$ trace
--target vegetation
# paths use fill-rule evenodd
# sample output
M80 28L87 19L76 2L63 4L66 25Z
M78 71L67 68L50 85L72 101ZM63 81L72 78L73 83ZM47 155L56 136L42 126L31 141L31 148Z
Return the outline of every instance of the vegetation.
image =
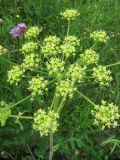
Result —
M119 128L120 110L120 98L119 94L120 80L120 59L119 54L120 32L119 23L120 19L119 15L120 5L120 0L41 0L14 0L12 4L10 0L1 0L0 5L0 94L0 158L19 160L23 159L30 160L80 160L112 160L120 158L120 132Z

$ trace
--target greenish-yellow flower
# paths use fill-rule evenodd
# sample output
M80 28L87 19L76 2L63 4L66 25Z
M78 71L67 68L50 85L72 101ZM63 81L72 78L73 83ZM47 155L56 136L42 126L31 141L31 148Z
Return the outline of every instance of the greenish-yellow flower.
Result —
M82 82L86 73L85 74L86 67L82 67L78 64L72 64L69 68L68 72L67 73L68 78L72 80L71 81L74 83L77 82L78 83Z
M91 36L89 37L94 38L92 39L96 42L101 42L106 43L109 38L106 33L105 31L95 31L89 35Z
M65 97L68 96L71 98L73 97L73 94L76 89L76 88L73 83L70 83L72 82L68 79L64 79L66 80L62 80L58 83L57 84L56 90L57 96Z
M91 49L87 49L84 54L81 54L80 56L80 60L82 64L87 65L93 64L97 64L99 60L99 56L95 51Z
M30 42L23 44L22 48L20 50L22 54L29 54L35 51L38 47L37 43L33 42Z
M38 55L33 53L26 55L25 56L25 57L23 61L22 66L24 69L25 70L29 69L30 70L37 68L39 65L40 59Z
M41 109L39 109L34 115L34 119L33 128L35 131L39 131L41 136L48 136L48 135L50 132L55 133L57 131L58 127L58 121L59 115L52 110L48 111L48 113L45 111Z
M38 77L33 77L32 80L29 81L29 85L28 90L31 91L31 94L33 97L37 95L42 95L45 93L43 92L47 90L47 87L48 81L43 78L45 77L41 77L37 76Z
M80 45L80 41L77 37L73 36L66 36L63 41L64 44L68 44L74 46L79 46Z
M94 80L95 78L95 82L99 83L101 87L105 86L109 86L110 82L112 81L111 72L111 71L104 66L100 66L93 68L93 75L92 73Z
M61 14L62 18L67 20L70 21L68 20L73 20L81 14L79 13L74 9L67 9L63 12L61 12Z
M5 106L7 107L3 106L5 107L0 106L0 120L1 126L4 126L5 125L7 120L11 115L11 110L9 106Z
M120 117L119 110L118 112L118 107L112 103L107 103L106 101L102 101L102 103L103 104L94 106L94 109L92 110L92 114L94 118L94 124L98 126L100 126L100 127L103 131L106 127L110 128L111 127L116 128L114 127L118 126L118 120Z
M59 77L64 70L65 61L64 63L64 61L59 59L60 58L51 58L49 62L46 62L46 65L49 72L49 75L51 75L55 77Z
M55 56L59 54L59 48L60 38L55 36L48 36L50 37L46 37L43 42L43 44L41 48L41 52L43 53L45 57L51 56Z
M65 56L63 57L66 57L67 58L71 56L75 56L76 52L76 50L75 46L73 46L69 44L65 44L67 43L63 44L60 46L61 53Z
M9 69L7 76L8 74L8 78L7 81L12 85L13 84L18 85L18 84L21 80L23 76L24 78L24 74L25 70L21 67L23 66L13 66L13 67L10 71Z
M35 38L37 38L42 30L42 28L40 27L35 26L31 27L27 30L25 34L25 38L30 39L28 40Z

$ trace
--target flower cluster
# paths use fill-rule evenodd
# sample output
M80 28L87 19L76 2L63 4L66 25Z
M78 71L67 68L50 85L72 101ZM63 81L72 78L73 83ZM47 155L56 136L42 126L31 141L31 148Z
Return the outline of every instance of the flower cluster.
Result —
M70 83L72 82L68 79L64 80L62 80L58 83L57 84L56 90L57 96L66 97L68 95L71 99L73 97L73 93L76 89L76 87L74 87L73 83Z
M0 56L4 54L4 49L0 44Z
M33 97L37 95L43 95L43 91L46 91L48 89L46 87L48 83L49 82L42 77L38 77L40 76L36 77L33 77L32 80L29 81L29 85L28 90L31 91L31 94Z
M99 83L101 87L104 86L109 86L109 84L112 80L111 73L110 69L109 71L105 66L98 66L97 68L93 68L93 74L92 74L94 79L96 80L94 81Z
M75 56L76 52L76 50L75 46L70 45L70 44L65 43L61 45L60 48L61 51L63 55L67 58L71 56Z
M103 100L101 105L97 105L93 107L95 108L92 110L92 114L94 117L94 124L101 127L102 130L106 129L104 128L106 127L110 128L111 127L116 128L114 127L118 126L118 122L117 122L120 117L119 113L118 112L118 107L112 103L108 103L104 101Z
M6 120L11 116L11 110L6 103L7 102L2 101L0 105L0 120L1 126L4 126L6 124Z
M70 80L74 83L77 82L78 83L79 82L80 83L83 79L86 73L85 74L86 67L82 67L77 64L72 64L69 68L67 75L69 79L72 79Z
M72 45L73 46L79 46L80 45L80 41L77 37L73 36L66 36L63 41L63 43Z
M96 42L101 42L106 43L109 38L106 33L105 31L95 31L89 35L91 36L89 37L94 38L92 39Z
M25 56L25 57L23 61L22 66L25 70L30 69L32 70L33 69L37 68L39 65L40 60L38 55L33 53L26 55Z
M48 135L50 132L55 133L57 131L58 125L58 121L59 115L53 111L52 110L48 111L48 113L45 111L41 109L39 109L34 115L34 119L33 128L35 131L39 131L41 136L48 136Z
M39 29L37 26L35 26L30 28L26 31L25 36L25 38L29 39L29 40L33 38L37 38L37 37L40 33L42 30L41 26Z
M25 44L24 43L21 49L20 50L22 54L28 54L34 52L38 47L37 43L33 42L29 42Z
M19 23L16 27L12 29L10 33L13 38L21 38L25 32L26 31L26 27L25 23Z
M76 48L74 47L79 46L79 45L80 40L78 39L76 38L78 37L72 36L68 36L64 38L63 43L60 47L60 50L61 52L64 56L65 57L67 58L71 56L75 56L76 52Z
M96 64L97 64L99 60L99 56L95 51L91 49L87 49L84 54L81 54L80 57L81 63L85 65Z
M7 81L12 85L13 84L18 85L18 84L21 80L21 78L25 76L24 75L25 70L23 70L22 66L13 66L13 67L10 71L9 69L7 76L8 74L8 78Z
M68 20L68 21L73 20L78 16L81 14L76 11L77 10L71 9L67 9L67 10L61 13L62 18Z
M58 54L59 52L59 48L60 38L59 38L55 36L48 36L50 37L46 37L43 42L43 44L41 48L41 52L43 53L45 57L50 56L54 56Z
M64 68L65 62L57 58L51 58L49 62L46 62L46 65L49 72L49 75L51 75L59 77L64 70Z

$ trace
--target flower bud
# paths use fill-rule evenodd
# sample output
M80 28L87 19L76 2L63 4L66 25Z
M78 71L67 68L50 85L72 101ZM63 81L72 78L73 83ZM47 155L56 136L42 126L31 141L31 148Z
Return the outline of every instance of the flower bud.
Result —
M3 23L3 19L0 18L0 25L4 24Z

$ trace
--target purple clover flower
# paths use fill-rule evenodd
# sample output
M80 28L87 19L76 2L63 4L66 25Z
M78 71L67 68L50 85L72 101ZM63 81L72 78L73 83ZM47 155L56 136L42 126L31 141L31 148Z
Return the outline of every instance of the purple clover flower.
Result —
M26 24L22 22L21 24L20 22L17 26L17 28L18 26L21 31L22 32L24 32L26 29Z
M25 23L20 23L10 31L11 36L15 39L16 38L21 38L23 35L26 29L26 27Z

